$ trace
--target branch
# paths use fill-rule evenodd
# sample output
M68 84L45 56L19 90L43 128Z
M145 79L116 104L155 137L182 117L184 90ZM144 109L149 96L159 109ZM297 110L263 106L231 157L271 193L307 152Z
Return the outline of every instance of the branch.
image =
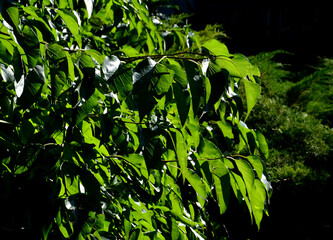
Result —
M160 54L150 55L146 55L134 57L119 57L119 60L127 62L133 62L139 60L145 59L145 58L149 57L152 59L170 58L175 59L179 59L194 60L194 61L198 60L202 60L206 59L210 57L205 54L196 52L196 53L191 52L187 51L183 51L185 52L181 52L170 54L166 54L164 55ZM183 55L186 54L197 56L201 56L202 57L185 56L181 56L179 55Z

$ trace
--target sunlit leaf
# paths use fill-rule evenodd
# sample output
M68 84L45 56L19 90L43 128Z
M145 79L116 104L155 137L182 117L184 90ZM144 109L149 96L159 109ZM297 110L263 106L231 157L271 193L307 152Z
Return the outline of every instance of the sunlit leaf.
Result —
M244 79L244 85L246 97L247 110L247 114L246 118L248 117L252 109L256 103L259 97L261 92L261 88L258 84L253 82L246 79Z
M67 10L65 9L58 9L58 13L61 17L73 35L78 44L81 49L82 45L82 41L81 36L79 33L79 26L76 20L74 15Z

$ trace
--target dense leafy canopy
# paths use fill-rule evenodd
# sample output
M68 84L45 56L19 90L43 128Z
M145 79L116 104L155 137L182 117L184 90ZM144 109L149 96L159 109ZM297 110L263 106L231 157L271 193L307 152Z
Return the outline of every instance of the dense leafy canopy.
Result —
M260 71L241 54L230 54L225 45L213 39L203 43L187 26L170 26L163 15L153 15L143 0L87 0L83 1L69 0L22 0L17 2L4 1L0 6L0 66L1 70L0 101L1 203L0 232L14 236L38 236L43 239L220 239L227 234L221 222L213 221L215 214L224 214L228 209L228 204L233 198L248 211L251 220L259 228L271 188L266 179L262 160L268 157L267 143L261 133L249 128L242 119L248 116L260 93L260 87L256 81ZM238 94L239 86L245 87L246 99L242 100ZM247 107L246 114L243 109L243 100Z

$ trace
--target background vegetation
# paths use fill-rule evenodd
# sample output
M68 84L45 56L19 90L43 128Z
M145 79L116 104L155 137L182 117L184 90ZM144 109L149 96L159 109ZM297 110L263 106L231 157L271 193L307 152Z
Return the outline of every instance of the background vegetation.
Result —
M263 89L263 93L249 118L249 123L254 124L266 135L270 150L270 154L266 164L274 190L270 214L264 229L268 232L256 237L264 239L273 233L276 239L284 238L293 239L321 239L332 234L332 223L331 214L333 209L327 197L329 195L332 182L333 164L332 166L333 152L332 107L332 86L333 82L332 73L332 60L327 58L318 58L315 64L311 66L299 64L300 60L296 55L278 50L279 51L261 53L255 56L250 57L250 61L257 65L260 69L262 74L260 78Z

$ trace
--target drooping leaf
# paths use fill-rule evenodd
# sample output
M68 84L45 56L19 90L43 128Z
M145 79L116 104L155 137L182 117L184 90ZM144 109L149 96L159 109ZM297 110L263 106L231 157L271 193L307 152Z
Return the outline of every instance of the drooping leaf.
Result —
M253 190L250 196L251 203L253 215L257 226L259 231L260 228L260 225L263 215L265 207L266 193L265 188L261 182L257 179L255 179Z
M186 120L187 119L190 106L190 102L189 93L186 88L184 90L182 87L178 82L172 84L174 94L175 100L176 98L176 103L178 111L182 125L184 125Z
M0 64L1 71L1 75L5 82L14 82L15 80L14 71L8 66L7 68L4 64Z
M258 98L259 98L261 92L261 88L258 84L248 80L249 79L244 79L244 85L246 97L247 111L246 119L248 117L252 109L256 103Z
M19 12L18 7L14 6L13 6L6 8L6 11L9 16L10 23L12 23L14 28L15 27L18 31L19 29Z
M267 159L269 157L269 153L268 144L265 138L265 137L260 131L256 130L256 137L258 141L259 145L259 150L262 155L263 156Z
M230 195L230 185L229 174L227 174L221 177L221 178L216 175L213 175L214 183L215 187L216 197L218 201L220 212L220 214L224 214L226 211L228 206Z
M82 54L77 60L83 74L83 78L80 87L80 96L85 100L89 99L94 92L95 91L95 87L94 83L95 79L95 64L91 57L92 56L90 56L86 54Z
M185 67L186 73L190 88L192 102L192 106L194 114L196 115L200 106L200 102L203 95L204 97L203 80L201 75L201 71L199 68L197 64L191 61L185 61Z
M248 156L247 159L251 164L255 170L259 179L261 179L263 174L264 168L260 158L256 156Z
M242 159L237 159L236 162L237 167L240 172L245 183L246 187L248 193L251 194L255 178L254 173L249 163L246 161Z
M187 147L181 132L175 129L170 129L170 135L172 139L172 143L178 160L178 163L180 167L180 169L183 175L183 179L185 178L187 169Z
M201 207L203 207L205 206L205 202L207 198L207 190L205 184L203 183L203 179L202 179L193 171L189 169L186 169L184 173L185 177L194 189L196 192L198 196L197 198L199 203L200 203Z
M65 9L58 9L58 13L61 17L73 35L78 44L79 47L82 48L82 41L81 36L79 32L79 26L75 17L72 13Z

